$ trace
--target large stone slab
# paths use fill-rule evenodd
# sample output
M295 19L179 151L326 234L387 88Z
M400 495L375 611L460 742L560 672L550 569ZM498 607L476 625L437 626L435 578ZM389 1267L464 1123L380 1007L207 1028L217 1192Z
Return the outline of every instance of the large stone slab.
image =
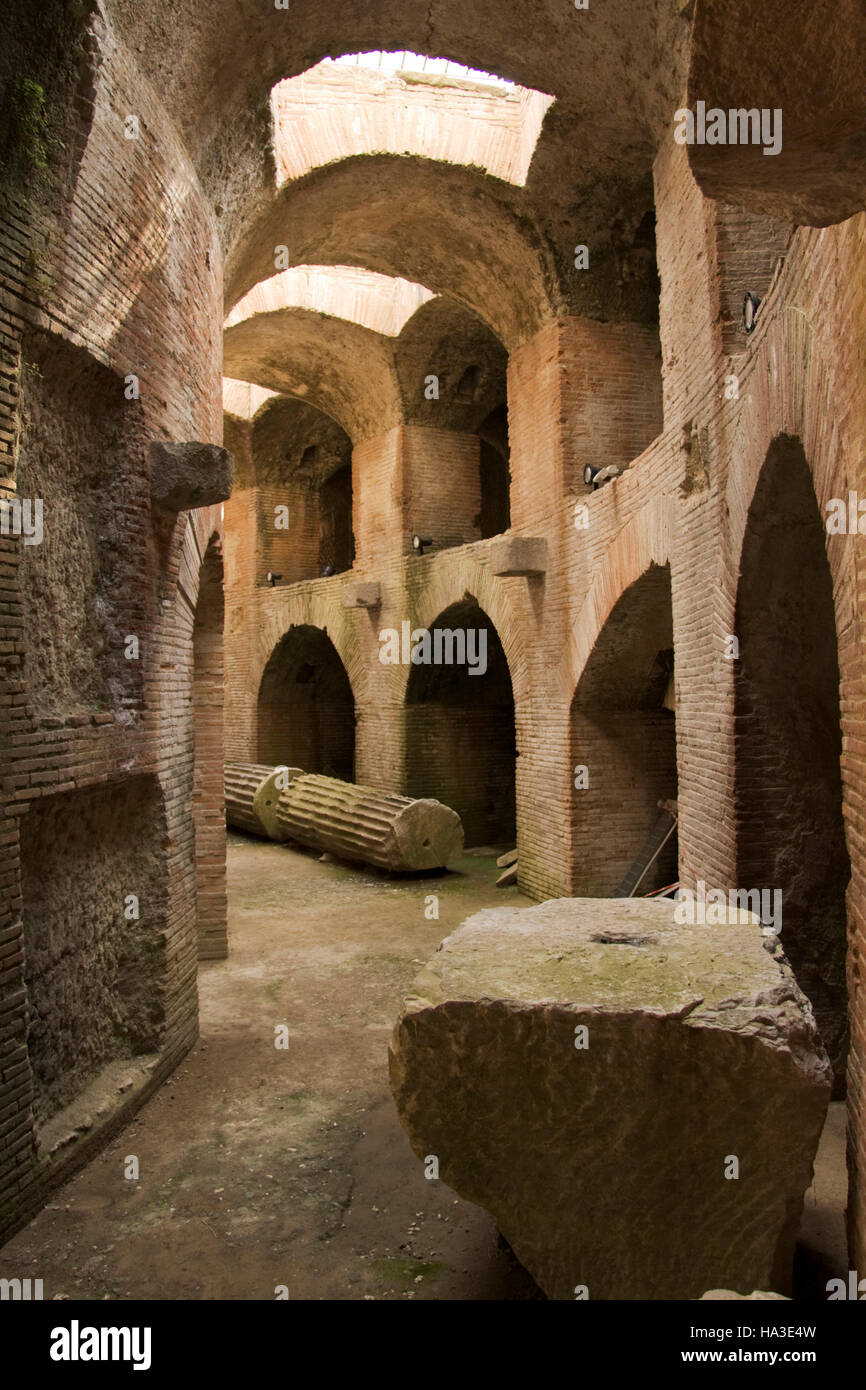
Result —
M789 1291L793 1244L829 1099L831 1074L811 1013L775 938L765 936L750 913L734 926L676 925L671 901L560 899L528 909L489 909L469 918L440 948L418 977L393 1032L390 1057L392 1087L400 1117L418 1158L438 1157L440 1177L460 1195L488 1209L518 1258L550 1297L560 1299L699 1299L707 1289Z

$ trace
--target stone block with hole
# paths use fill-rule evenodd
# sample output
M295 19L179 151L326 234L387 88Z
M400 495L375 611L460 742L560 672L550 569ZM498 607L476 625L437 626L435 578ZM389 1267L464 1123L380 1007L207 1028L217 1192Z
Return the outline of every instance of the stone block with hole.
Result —
M672 900L560 899L527 909L507 908L479 911L444 941L418 978L394 1029L390 1054L392 1088L400 1117L419 1161L436 1154L441 1179L463 1197L489 1210L515 1254L549 1297L603 1299L700 1299L707 1289L790 1291L793 1251L800 1214L828 1104L831 1076L809 1003L798 987L777 939L764 936L757 918L743 912L735 925L678 925Z

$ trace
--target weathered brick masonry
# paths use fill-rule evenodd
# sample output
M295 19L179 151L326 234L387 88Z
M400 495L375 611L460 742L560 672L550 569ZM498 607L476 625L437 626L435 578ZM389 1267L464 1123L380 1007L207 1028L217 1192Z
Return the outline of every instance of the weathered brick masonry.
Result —
M443 795L465 800L477 837L506 834L488 806L515 797L521 886L533 896L612 891L653 825L659 797L678 797L679 874L686 884L759 888L741 875L785 871L768 823L775 804L795 805L793 838L809 853L810 787L831 788L830 754L811 749L814 775L757 752L766 712L790 697L755 653L797 629L796 608L757 603L764 529L784 513L785 458L809 467L815 521L831 499L866 490L866 317L862 199L805 226L809 190L760 198L754 176L726 158L725 188L747 211L705 197L669 125L680 91L661 94L663 121L630 111L621 182L575 226L586 151L605 143L612 34L622 7L607 6L597 60L585 38L586 106L568 105L575 55L546 15L529 36L525 14L507 5L470 51L463 18L430 22L427 5L408 5L382 42L433 44L564 95L546 126L552 141L522 190L478 172L392 154L311 167L275 195L273 163L248 158L265 121L245 86L224 97L211 75L254 68L253 39L268 36L260 86L303 70L316 55L380 41L367 19L306 13L277 53L268 16L245 3L215 16L245 61L219 64L182 4L177 12L197 41L164 49L165 81L155 84L158 23L143 5L123 18L130 49L102 10L76 46L57 120L78 113L57 186L17 179L0 233L0 442L10 497L18 480L45 491L45 553L0 537L4 816L0 829L0 1229L14 1229L176 1063L196 1034L196 956L226 951L219 709L224 672L227 756L252 763L277 750L294 714L316 704L302 689L325 639L344 667L348 697L313 724L321 758L353 754L354 777L382 789L419 792L427 766ZM219 441L223 254L232 287L228 304L270 273L277 242L291 243L293 264L352 264L414 278L488 321L507 351L511 537L545 542L544 573L496 574L497 538L482 533L481 426L498 404L492 349L460 355L439 401L422 401L423 337L353 334L303 314L230 328L225 341L258 385L280 394L250 419L226 416L238 487L224 507L172 518L152 514L145 485L150 439ZM853 1267L866 1268L866 1019L860 982L865 945L863 537L823 535L830 572L824 621L808 645L827 669L838 653L842 801L848 861L846 982L851 1043L847 1066ZM492 748L501 774L509 712L496 702L456 739L449 716L412 698L411 667L381 663L379 631L477 615L498 634L510 678L516 765L474 804L481 773L467 755ZM112 971L125 950L148 960L139 996L125 998L119 1046L64 993L64 932L85 975L117 922ZM142 1072L103 1125L51 1153L37 1144L102 1069L138 1059ZM650 64L686 75L684 7L667 7L650 36L631 6L624 32ZM102 876L61 913L41 882L44 862L67 902L84 834L105 835ZM63 1007L88 1041L71 1067L52 1074L47 1015ZM634 228L654 208L657 273L631 274L641 247ZM262 682L277 652L297 686L292 704ZM470 411L453 406L467 366L481 362L482 388ZM756 331L746 339L737 320L746 289L763 297ZM352 455L351 545L343 493L325 490ZM379 584L379 606L345 606L347 584ZM570 258L576 239L592 243L594 273L581 279ZM583 484L584 465L626 469L597 492ZM335 574L324 578L326 527L342 537ZM122 924L125 894L140 896L138 935ZM792 575L797 551L766 543L780 570ZM117 654L128 634L140 636L140 667ZM789 762L803 743L770 721ZM260 369L264 343L286 342L281 360ZM436 538L431 554L408 553L414 531ZM185 85L196 62L209 77L197 97ZM53 506L69 531L67 551L51 532ZM98 895L93 937L75 936ZM660 132L649 192L649 127ZM295 520L285 533L272 524L282 503ZM826 893L836 893L847 870L842 854ZM225 659L219 641L224 547ZM369 392L355 348L368 343ZM140 400L126 401L128 374L140 378ZM299 457L281 473L280 440ZM138 140L123 136L130 113L141 121ZM547 220L529 203L546 193ZM806 872L802 902L818 891ZM695 50L705 70L713 44Z
M85 1159L174 1066L196 1037L196 866L193 810L193 630L202 562L220 515L152 519L147 479L147 443L154 438L219 442L220 274L214 219L181 144L104 14L95 13L89 33L62 33L68 47L47 95L50 138L64 140L67 161L53 182L29 168L5 190L2 229L0 448L4 459L3 492L44 499L44 542L30 548L10 534L2 544L3 898L0 922L0 1229L12 1230L30 1217L50 1189ZM225 917L220 778L208 787L211 844L201 848L207 879L203 931L224 944ZM107 1121L87 1116L86 1091L108 1062L142 1063L131 1088L119 1085ZM220 719L221 685L217 677L207 697L202 672L196 682ZM120 982L132 969L138 991L124 1002ZM139 921L124 918L128 894L139 898ZM137 115L141 136L125 139L124 121ZM138 661L124 656L128 636L139 639ZM139 379L139 400L126 399L129 374ZM57 1106L78 1102L65 1126ZM211 650L220 630L211 620Z
M865 225L861 216L826 231L799 229L712 203L700 194L683 151L670 142L656 161L657 246L661 286L659 342L644 325L599 325L571 317L552 321L511 353L508 381L512 533L545 538L550 562L544 580L491 575L488 540L406 559L410 489L400 431L356 444L353 455L355 562L351 578L379 582L383 601L375 613L340 607L345 575L269 592L242 579L228 594L229 608L256 602L259 620L229 625L229 735L232 757L255 756L253 712L264 663L285 631L304 622L326 628L344 663L356 699L356 776L393 790L422 790L412 755L413 706L405 707L405 670L378 664L379 628L428 625L470 593L496 628L507 656L514 695L517 751L517 828L522 886L537 897L570 892L612 892L658 815L657 799L679 796L680 876L722 887L774 886L741 881L737 849L734 663L726 658L726 638L736 634L737 581L752 497L774 439L799 439L811 468L818 508L858 484L865 418L859 380L864 324L858 267ZM863 929L857 894L859 864L857 538L829 538L841 678L844 805L852 876L848 896L848 986L853 1028L849 1072L853 1186L852 1229L862 1223L863 1028L856 1006ZM654 660L675 652L675 716L662 705L668 676L656 670L654 706L644 709ZM745 287L765 296L757 332L747 340L734 314ZM616 483L590 493L582 483L583 463L631 465ZM430 526L455 496L451 474L429 504ZM589 790L575 790L572 776L578 763L589 767ZM647 668L632 672L636 637L644 639ZM574 523L579 503L588 509L588 526ZM229 525L238 547L249 530ZM657 882L674 869L662 859ZM476 476L467 457L464 478Z

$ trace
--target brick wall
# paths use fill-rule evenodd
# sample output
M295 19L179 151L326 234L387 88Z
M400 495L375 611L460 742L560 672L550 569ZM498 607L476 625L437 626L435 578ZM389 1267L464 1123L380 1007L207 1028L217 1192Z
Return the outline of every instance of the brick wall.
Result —
M196 888L196 911L199 959L221 958L227 956L226 835L223 776L224 771L223 570L220 537L212 537L201 565L193 638L194 801Z
M261 587L263 491L273 482L252 476L227 507L226 749L233 757L258 755L258 696L270 655L293 626L325 630L345 671L355 708L355 776L384 788L407 789L417 770L413 739L446 751L444 720L414 726L406 710L408 669L379 662L380 629L428 625L471 595L500 637L514 699L517 824L521 884L536 897L611 884L612 871L633 857L655 794L672 780L670 717L626 703L597 720L575 699L597 651L607 650L621 597L655 567L669 566L675 677L680 871L684 880L739 887L737 780L737 680L750 675L745 642L737 675L724 647L740 619L738 575L754 539L752 507L766 461L780 435L799 442L819 507L865 485L866 216L821 230L787 228L703 199L682 150L670 142L655 162L656 238L661 288L659 327L552 318L510 355L511 529L547 540L548 570L542 579L492 575L489 542L478 538L468 437L441 438L429 421L354 443L353 467L354 578L379 581L383 603L376 613L342 606L343 577L301 578L281 590ZM177 1061L196 1035L197 886L208 934L218 931L218 849L196 856L216 822L216 785L195 770L196 719L218 687L215 605L203 601L194 651L200 575L220 514L153 519L143 487L150 438L219 440L221 285L215 221L180 139L103 16L94 20L79 98L82 125L59 190L10 197L1 229L0 439L5 497L30 476L66 520L79 577L53 643L21 592L24 566L57 612L58 555L28 556L18 539L0 536L0 711L5 802L0 839L0 1227L13 1229ZM136 834L153 849L145 943L154 949L142 983L159 983L160 1011L144 1031L128 1030L129 1052L154 1059L146 1080L116 1106L108 1124L62 1154L37 1152L38 1122L88 1077L48 1078L37 1027L28 1049L28 983L38 1010L39 988L24 953L26 932L34 932L33 962L50 961L51 946L32 868L71 802L98 832L118 807L136 806ZM866 941L864 827L863 539L826 538L840 683L842 807L849 862L847 979L851 1037L848 1078L852 1261L866 1266L866 1024L861 981ZM73 453L80 487L101 476L94 515L106 521L122 506L137 558L95 554L90 519L64 491L60 453ZM37 371L83 383L82 410L59 390L57 419L49 422ZM138 870L125 809L109 859L115 885ZM572 783L576 741L600 769L591 816ZM406 553L420 513L457 544L419 558ZM764 295L757 331L747 341L737 330L736 307L746 289ZM631 465L622 478L592 494L581 483L584 463ZM116 634L132 625L143 644L135 679L117 658ZM519 310L522 287L502 282L503 322L530 322ZM740 785L748 800L750 776L777 793L741 743ZM232 425L245 466L255 466L250 435ZM210 721L198 725L213 775L216 745ZM621 681L625 658L613 648L606 690ZM614 848L590 829L617 814ZM130 372L140 379L140 401L117 398ZM140 139L123 138L128 114L140 117ZM106 1061L97 1034L88 1067ZM21 838L30 902L21 891ZM94 658L80 663L74 633Z
M479 436L447 430L411 425L404 427L402 444L404 545L407 550L413 534L432 537L439 550L477 539L481 534L479 521L481 505L480 444Z
M377 630L403 620L426 626L470 593L489 616L502 640L515 698L517 830L521 883L533 895L612 891L653 825L658 797L678 794L680 874L686 882L736 887L746 865L738 857L735 672L724 651L737 625L737 581L752 499L773 441L783 434L801 442L819 509L860 482L866 420L856 387L863 365L866 322L860 273L865 218L820 233L750 216L702 199L680 150L671 145L656 162L661 362L649 329L553 320L510 357L509 390L513 530L548 541L548 572L542 580L492 576L487 542L476 541L419 559L406 556L402 510L407 452L398 433L355 447L355 577L380 581L384 599L379 613L339 612L341 581L300 588L269 600L283 623L302 612L334 634L356 696L358 768L374 769L380 785L420 792L435 778L445 797L462 798L444 720L404 707L407 672L378 664ZM848 1072L852 1170L852 1227L862 1263L865 1027L858 993L863 945L861 796L860 551L854 538L827 539L841 686L843 803L851 879L848 895L848 992L852 1039ZM628 684L629 662L612 638L620 599L656 567L670 569L669 633L653 647L675 650L676 713L621 699L599 716L574 699L596 654L611 648L603 689L616 692ZM584 461L630 463L617 482L590 493L580 481ZM737 325L737 308L747 288L763 297L758 329L748 340ZM575 763L589 764L593 797L572 787ZM747 788L751 765L744 745L739 778ZM765 767L750 774L772 791ZM658 882L674 868L660 860Z
M753 258L735 287L735 263L724 256L731 221L726 209L703 200L673 150L657 160L658 242L662 287L666 438L671 459L679 457L679 487L670 489L679 776L681 872L684 878L735 887L741 873L780 877L794 909L792 957L796 957L797 872L779 862L772 816L752 817L749 851L737 858L737 781L742 815L768 795L815 806L827 787L827 777L811 759L804 786L802 761L792 757L784 784L768 772L765 757L753 762L762 737L757 725L747 738L745 722L783 694L778 681L769 683L747 648L746 605L738 603L738 573L761 540L752 506L775 440L787 436L806 461L814 490L813 515L823 516L828 501L862 485L866 409L855 383L862 368L866 307L858 264L863 252L866 221L862 216L823 231L801 229L786 241L781 265L763 267L773 284L757 285ZM821 535L829 566L835 632L821 628L821 650L837 648L840 679L842 808L852 875L848 891L848 1004L852 1038L848 1069L851 1259L863 1264L866 1218L863 1054L866 1046L859 981L863 948L861 798L863 746L858 735L858 702L862 698L859 539ZM703 291L712 323L724 323L723 305L746 288L765 295L757 330L750 338L730 339L738 350L733 357L723 357L721 336L667 351L691 320L665 316L666 296L699 296L698 262L706 266ZM802 629L792 568L778 595ZM743 620L746 632L736 673L724 647ZM752 593L752 611L762 612L774 591L763 576L763 603ZM838 945L821 965L838 982ZM743 695L737 722L736 684ZM803 737L821 741L814 726ZM732 374L737 378L735 395L728 392Z
M4 214L0 224L0 453L3 497L37 491L44 504L43 546L26 547L16 535L0 537L0 704L4 802L0 846L0 1232L14 1229L119 1125L170 1070L196 1037L196 872L193 821L192 637L201 555L219 516L161 521L150 514L147 444L152 438L220 440L220 273L214 220L181 143L103 15L97 11L87 32L64 20L61 58L51 69L52 36L25 57L20 67L46 80L48 133L53 165L44 178L33 165L3 189ZM100 1121L60 1148L48 1136L104 1067L136 1060L143 1064ZM111 1044L87 1012L105 993L124 1020ZM77 882L94 844L101 847L93 878L98 905ZM78 1038L73 1059L45 1033L65 1020L67 1042ZM127 892L141 900L138 921L122 915ZM123 137L129 114L139 117L139 139ZM127 998L117 981L132 969L135 993ZM139 400L127 397L130 374L138 378ZM138 638L138 657L126 657L127 637ZM66 988L69 972L91 1002ZM65 907L50 898L52 879Z

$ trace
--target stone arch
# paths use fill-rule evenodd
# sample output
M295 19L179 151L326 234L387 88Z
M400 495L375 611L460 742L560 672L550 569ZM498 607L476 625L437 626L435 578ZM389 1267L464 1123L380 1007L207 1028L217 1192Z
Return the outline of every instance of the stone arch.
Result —
M309 626L320 629L334 646L347 673L356 703L361 697L368 682L369 668L362 647L355 636L351 612L343 607L341 600L342 582L338 577L287 590L274 589L272 605L263 611L249 668L249 690L255 700L267 664L275 648L292 627Z
M846 498L857 483L856 461L858 448L832 404L840 392L833 360L803 314L791 308L776 316L768 312L747 371L740 372L740 401L725 497L728 516L728 553L721 557L722 571L717 615L717 637L734 632L736 589L752 504L766 460L778 438L787 437L801 442L820 514L825 514L833 498ZM840 673L843 742L842 763L843 795L853 800L865 769L853 730L848 723L861 668L855 544L846 535L824 535L831 577ZM854 877L863 877L862 855L848 833L848 848ZM729 662L725 664L728 679L726 694L732 708L734 673ZM731 771L726 796L733 800L733 746L728 758ZM849 895L849 913L857 911L857 893Z
M353 781L355 764L355 700L348 674L333 643L324 630L305 623L289 629L274 648L262 674L258 697L258 761L267 765L299 766L305 771Z
M518 709L531 693L531 673L526 651L526 633L523 614L519 612L501 580L491 576L487 566L479 562L485 553L482 547L464 547L459 558L449 555L447 566L438 567L434 559L420 562L430 566L423 583L417 586L412 622L414 626L430 628L444 611L464 601L476 603L493 624L506 657Z
M255 489L250 504L255 513L258 536L256 583L262 584L267 571L281 574L283 585L322 577L327 569L336 574L351 569L355 551L352 521L352 440L338 423L310 403L279 395L268 400L254 417L250 431L250 467L237 477L236 492ZM286 523L277 526L278 516Z
M749 108L784 113L784 136L772 157L764 158L763 142L730 141L720 146L695 142L689 146L689 160L695 177L705 196L805 225L824 226L844 220L862 211L866 159L862 134L866 117L866 100L861 79L862 56L866 48L866 14L857 2L840 7L834 0L815 0L801 13L786 0L764 0L760 7L731 6L724 0L703 0L695 14L686 105L693 110L699 98L710 109L737 110L743 106L743 52L784 54L783 60L756 67L749 84ZM840 52L851 56L851 61L840 61Z
M440 612L429 626L429 646L424 663L410 665L406 689L406 785L409 796L432 796L457 810L462 817L466 845L513 844L516 837L514 699L508 661L493 622L470 594Z
M230 327L255 315L293 308L310 310L340 320L348 321L387 337L397 338L408 321L424 303L435 297L425 286L396 277L386 276L350 265L296 266L280 272L257 284L236 304L226 318L224 328Z
M336 421L355 443L395 427L403 417L390 343L384 336L345 319L334 318L305 308L291 307L253 315L228 327L224 333L224 369L227 376L307 401Z
M274 275L274 247L288 246L294 264L349 265L423 284L437 294L446 294L479 316L509 348L531 336L549 316L564 309L553 254L542 231L534 225L520 192L477 171L407 156L361 156L320 168L274 193L249 224L226 269L226 307L231 307L257 283ZM503 286L520 284L521 293L503 294Z
M674 822L659 806L660 801L675 801L677 794L676 728L673 691L673 623L669 566L651 562L610 608L577 683L571 707L572 820L573 892L579 896L643 895L673 883L677 877L676 834L672 833L661 848L661 829L673 832Z
M826 552L825 531L802 441L782 434L772 442L751 499L741 555L734 624L740 654L733 664L735 780L736 886L781 892L781 942L800 984L811 1001L835 1074L836 1095L843 1095L849 1034L846 983L846 893L851 871L842 812L840 681L832 575Z
M246 5L216 8L206 19L189 17L187 0L172 14L172 29L179 39L188 31L195 39L166 44L166 20L155 0L143 0L138 6L124 6L117 18L123 40L166 105L198 167L205 192L221 218L224 246L236 245L252 209L260 209L269 196L275 177L269 95L277 82L305 73L321 59L375 50L412 52L455 61L557 98L544 125L529 170L524 208L552 208L563 281L572 262L574 207L580 206L585 241L598 249L618 211L633 202L637 187L649 187L651 159L686 82L689 26L675 6L636 8L625 4L608 5L590 24L570 5L552 7L543 0L505 7L486 0L471 10L449 2L432 17L428 6L408 0L394 13L323 5L291 15ZM611 101L610 72L618 72L617 101ZM604 179L617 187L601 191ZM487 251L497 238L484 237ZM491 185L503 181L485 175Z
M669 565L671 553L671 520L669 503L665 497L657 495L632 516L605 550L583 604L571 636L568 667L569 691L574 692L607 620L627 589L632 585L653 565L663 567Z
M829 503L858 487L861 443L844 412L837 410L836 401L845 399L845 362L834 355L834 322L814 323L795 306L776 304L776 290L767 299L747 367L740 370L740 392L725 500L729 516L729 552L723 556L716 631L734 633L736 598L735 580L740 573L750 512L763 469L777 438L799 441L807 462L820 515L826 515ZM862 1031L857 1039L857 1003L860 974L857 943L863 932L862 906L866 869L859 834L859 789L863 784L864 764L856 723L863 674L863 639L858 596L858 544L853 536L824 535L831 578L838 661L842 740L841 775L845 834L851 874L846 900L848 932L853 944L847 958L848 998L854 1046L862 1055ZM720 793L717 822L728 840L720 868L732 883L737 874L735 802L736 784L735 672L727 662L726 681L719 706L721 763L727 770L727 783ZM862 1224L864 1187L857 1152L849 1145L849 1231L855 1244ZM858 1070L849 1067L847 1100L850 1126L859 1124L863 1091ZM786 934L783 903L783 947Z
M546 112L554 99L550 95L470 73L454 76L426 70L428 58L403 52L380 56L388 61L385 69L370 66L365 54L347 55L357 62L323 62L276 85L271 94L275 131L275 150L279 182L299 178L314 167L357 154L381 153L410 154L481 168L491 175L523 187Z

